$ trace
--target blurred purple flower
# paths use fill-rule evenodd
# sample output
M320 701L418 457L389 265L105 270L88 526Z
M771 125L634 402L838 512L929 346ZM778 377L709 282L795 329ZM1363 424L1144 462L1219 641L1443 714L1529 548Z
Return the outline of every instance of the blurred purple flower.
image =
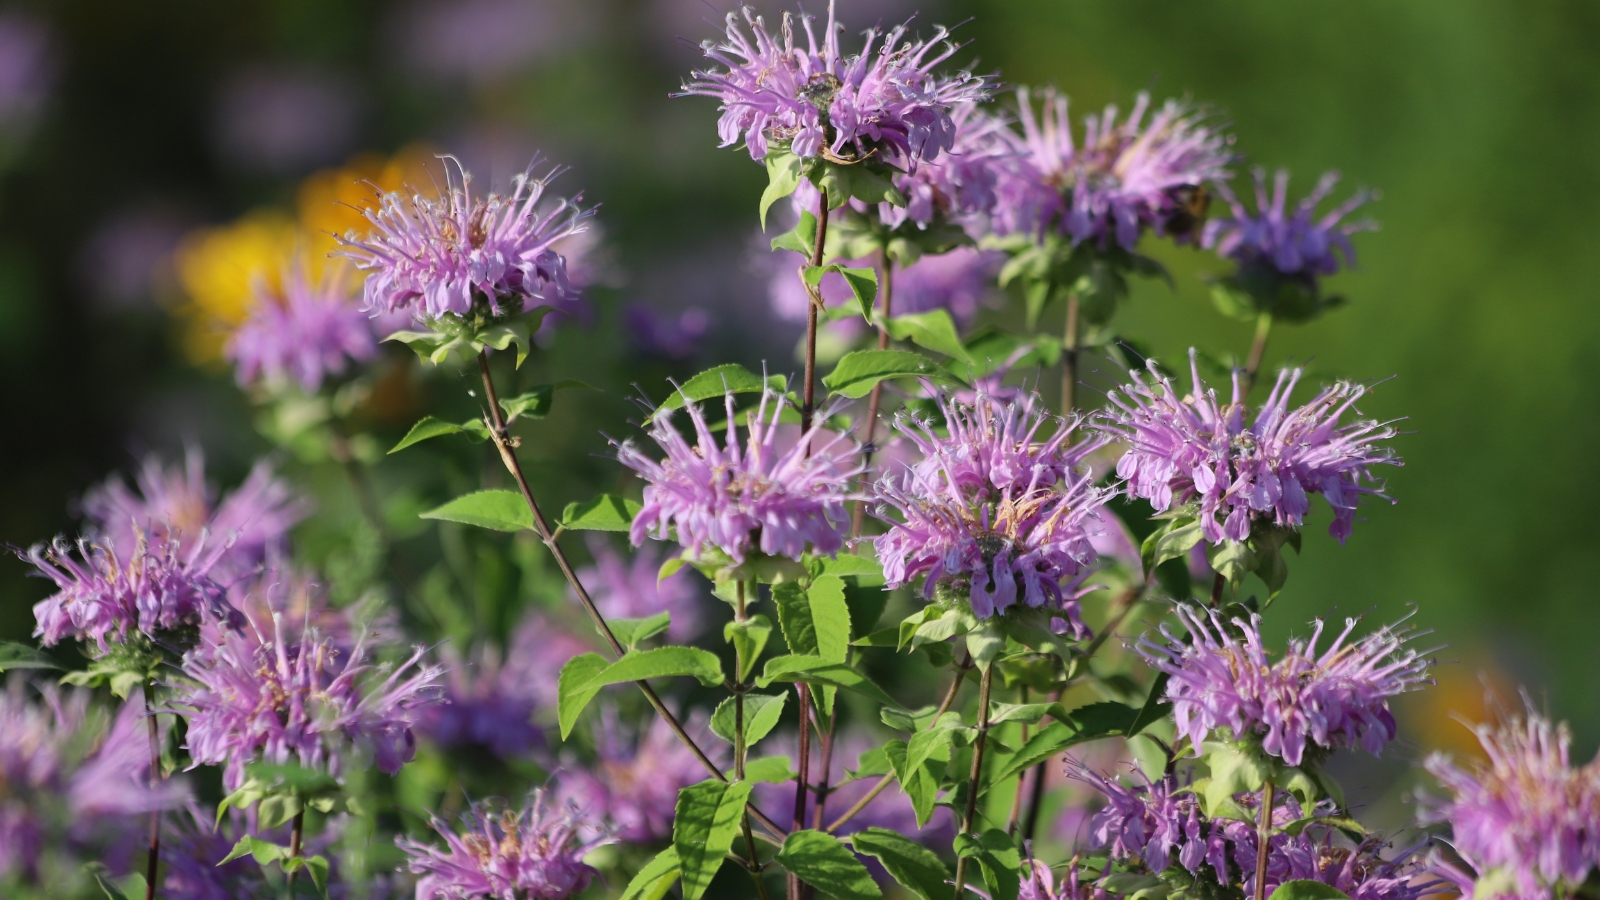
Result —
M314 284L305 266L291 266L284 274L281 293L261 290L248 319L236 330L226 345L225 355L236 364L239 384L251 385L261 381L283 383L293 380L306 394L317 392L325 378L341 375L351 363L370 360L379 352L372 318L356 304L342 266L332 267L320 283Z
M163 836L162 861L167 868L160 895L171 900L268 900L270 887L262 876L263 867L247 857L223 863L241 836L252 829L221 827L214 810L191 805L186 816L177 817ZM238 825L240 817L224 817L223 821Z
M786 146L797 156L863 159L876 153L881 160L907 172L953 148L956 128L950 112L956 104L986 100L991 90L988 78L964 72L951 76L936 75L933 70L956 51L942 28L928 41L907 40L904 25L889 30L873 54L880 32L869 28L860 55L845 56L838 47L843 25L836 22L832 0L820 47L813 29L813 16L798 17L808 45L796 47L793 15L785 12L780 37L767 32L764 21L746 6L741 12L751 35L745 36L736 13L727 14L724 43L702 42L704 56L725 68L694 71L681 96L699 95L719 99L722 113L717 130L725 148L743 139L753 160L761 161L768 155L769 145Z
M482 85L495 82L513 75L531 63L573 47L582 5L544 0L423 0L402 8L392 27L392 37L406 65L429 78L456 79Z
M622 843L645 844L671 837L678 790L706 779L706 771L695 755L679 739L663 719L655 716L642 736L627 733L611 716L603 716L596 730L596 760L591 766L564 764L557 776L556 799L579 811L588 824L581 832L585 837L609 833ZM710 736L706 717L700 714L685 725L717 763L726 764L727 753L717 753L718 747L704 739Z
M1436 860L1434 870L1455 882L1467 897L1510 896L1550 900L1573 895L1600 866L1600 755L1586 766L1572 767L1569 754L1571 736L1565 723L1553 723L1524 699L1527 709L1522 716L1511 716L1497 727L1481 725L1474 729L1488 761L1463 768L1441 753L1432 754L1424 765L1452 794L1449 800L1426 799L1423 808L1423 821L1451 823L1453 835L1451 846L1476 872L1476 877Z
M503 759L520 759L544 744L543 735L532 719L539 708L529 687L521 684L519 674L504 665L492 645L480 644L466 660L455 658L446 647L443 702L424 705L416 713L416 732L447 748L480 747Z
M894 176L894 182L908 202L902 208L885 202L877 205L878 218L887 227L896 228L908 221L923 229L938 222L964 223L992 212L997 199L996 192L1004 167L1010 165L1015 149L1007 139L1009 132L1005 120L982 110L976 103L964 102L953 107L952 118L955 134L950 151L911 172Z
M889 524L888 531L873 540L890 589L924 577L923 597L932 600L941 587L969 596L973 613L983 620L1018 603L1060 612L1074 638L1087 636L1072 588L1062 584L1086 573L1098 558L1088 532L1099 524L1093 513L1112 495L1095 487L1091 476L1076 471L1084 456L1103 442L1095 439L1069 446L1066 441L1076 424L1045 414L1035 394L1023 403L1005 403L981 394L969 404L941 394L936 397L949 436L938 435L930 423L904 413L895 417L894 431L918 447L923 459L896 476L888 473L876 485L874 514Z
M78 282L108 309L128 309L142 306L172 278L171 255L195 223L182 209L159 203L150 203L123 209L111 215L99 224L78 256Z
M513 632L503 665L501 679L505 690L517 696L526 696L538 708L552 710L558 706L558 679L561 668L574 657L595 650L594 646L538 612L529 612L521 621Z
M1003 253L959 247L942 254L922 256L909 266L896 269L893 274L893 314L898 315L941 309L949 311L958 326L969 324L992 295L991 282L1005 261ZM781 320L804 321L810 300L795 271L806 262L803 255L788 250L762 254L761 260L769 275L768 292L773 311ZM830 273L823 276L819 285L824 305L831 308L856 304L855 297L841 275ZM858 331L865 327L864 321L852 318L844 323L829 323ZM877 260L841 260L844 265L876 267Z
M1026 875L1019 887L1018 900L1108 900L1109 896L1103 886L1092 880L1085 881L1081 878L1077 859L1072 860L1064 876L1058 884L1052 868L1035 858L1030 858L1024 862L1023 871Z
M224 786L231 791L243 784L246 765L259 760L280 764L293 762L337 776L342 772L343 756L353 747L372 752L376 769L393 775L416 751L412 726L418 706L438 699L440 667L421 663L425 650L419 647L399 666L373 661L362 638L346 652L308 626L297 639L285 634L282 616L275 616L273 633L258 633L251 629L227 634L203 649L186 656L183 668L186 679L175 684L175 709L188 720L187 747L194 765L222 765Z
M1396 736L1396 724L1387 702L1390 698L1434 682L1426 674L1431 661L1406 645L1411 633L1386 627L1353 641L1347 641L1359 620L1352 617L1332 644L1318 655L1317 645L1325 624L1316 618L1309 640L1291 640L1284 655L1274 664L1261 643L1258 614L1248 622L1234 617L1231 631L1218 613L1180 604L1175 612L1189 634L1181 638L1162 625L1162 642L1143 635L1136 648L1152 668L1169 676L1165 695L1173 704L1178 731L1197 749L1217 728L1230 728L1235 739L1260 738L1263 751L1299 767L1309 746L1327 751L1339 746L1359 746L1375 756Z
M206 481L204 455L198 448L187 449L183 466L167 466L154 454L145 458L132 488L118 475L86 494L81 505L91 539L119 548L133 548L144 535L155 541L204 543L220 555L212 577L231 582L286 552L289 530L309 513L309 503L286 482L276 477L271 461L259 460L243 483L220 499Z
M672 424L675 410L665 410L653 419L648 434L666 453L666 458L659 461L644 455L629 441L614 443L620 461L646 481L642 508L632 523L630 538L637 547L648 537L675 541L695 557L716 548L740 566L752 552L798 560L807 550L831 557L841 549L850 524L846 505L852 480L862 471L857 446L843 434L827 435L822 426L828 416L819 415L811 430L785 449L778 445L779 423L789 401L769 389L748 419L748 442L743 449L738 444L734 392L724 395L728 427L725 445L719 446L697 403L687 404L697 443L692 448Z
M49 30L45 23L15 8L0 13L0 127L4 128L6 142L19 141L30 132L54 81L57 66Z
M1132 252L1146 227L1181 241L1194 238L1194 217L1187 209L1189 199L1207 183L1225 179L1235 155L1228 149L1232 139L1204 122L1204 117L1185 104L1170 99L1146 121L1150 106L1149 94L1140 93L1129 116L1119 123L1115 104L1086 120L1083 143L1074 142L1066 97L1049 88L1042 91L1042 112L1036 116L1029 89L1016 90L1022 134L1006 131L1016 154L999 182L995 215L998 231L1039 235L1058 230L1076 243L1089 242L1103 250L1114 244Z
M646 355L671 360L689 359L697 353L710 330L710 315L699 306L686 309L675 318L659 313L651 307L641 304L632 304L623 310L623 324L628 333L633 349Z
M1355 252L1349 237L1358 232L1376 230L1378 225L1370 219L1340 224L1342 219L1375 196L1369 191L1360 191L1319 219L1313 219L1317 205L1331 193L1340 178L1338 172L1325 173L1311 193L1290 212L1286 210L1289 173L1285 170L1277 171L1273 192L1267 192L1264 170L1256 169L1254 173L1257 213L1253 216L1225 183L1218 183L1218 190L1230 205L1233 217L1213 219L1204 228L1202 243L1243 266L1266 265L1287 276L1331 276L1339 270L1341 256L1346 267L1355 265Z
M603 538L593 537L587 542L595 564L578 572L579 579L587 588L600 612L608 618L642 618L665 611L672 614L667 636L673 644L686 644L703 631L703 611L698 603L702 592L690 570L680 570L664 578L658 578L665 554L652 546L642 545L634 553L631 561L627 562Z
M1245 541L1258 521L1286 528L1300 528L1309 509L1308 495L1321 492L1335 512L1329 531L1342 542L1350 535L1358 502L1363 495L1385 496L1370 471L1376 464L1402 465L1391 449L1376 444L1397 434L1391 426L1363 419L1342 426L1339 421L1368 390L1367 386L1342 381L1325 389L1304 406L1290 410L1289 399L1304 370L1284 370L1251 425L1245 425L1246 409L1237 371L1234 376L1231 402L1224 406L1199 377L1195 352L1190 350L1192 391L1183 397L1151 361L1151 384L1132 371L1133 384L1108 394L1112 406L1096 416L1099 430L1130 445L1117 464L1117 475L1127 480L1129 496L1147 499L1158 512L1195 501L1206 542Z
M236 75L223 87L215 112L214 138L219 154L236 166L277 175L293 175L336 160L353 148L357 136L358 94L352 82L344 76L311 68L273 66L252 68Z
M402 837L396 843L409 857L409 870L420 875L416 900L495 900L514 898L533 900L563 900L583 890L599 872L582 862L583 855L611 840L606 835L585 841L579 834L590 826L573 807L551 808L544 791L533 792L520 813L492 803L475 803L462 818L467 833L459 833L435 816L431 825L446 840L445 850Z
M473 311L475 300L483 299L493 315L527 306L560 305L574 299L564 257L553 246L581 230L592 211L577 207L577 199L541 204L546 185L560 170L534 178L531 167L514 178L512 194L473 198L470 175L450 156L445 159L456 166L442 197L430 200L419 194L386 193L377 208L364 210L373 230L364 241L353 234L339 237L342 253L368 274L363 288L367 311L409 311L420 320L431 320L447 314L465 315Z

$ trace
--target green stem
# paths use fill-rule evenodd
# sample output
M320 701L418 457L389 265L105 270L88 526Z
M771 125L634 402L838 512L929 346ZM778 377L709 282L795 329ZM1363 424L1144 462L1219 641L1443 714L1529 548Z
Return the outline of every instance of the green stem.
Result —
M1258 846L1254 887L1254 900L1266 900L1265 881L1269 851L1269 844L1272 828L1271 822L1275 788L1269 779L1264 786L1262 804L1258 825Z
M885 250L880 253L881 286L880 294L882 322L879 327L878 350L888 349L890 336L887 330L887 322L892 314L893 276L893 263ZM881 381L874 385L870 397L865 436L863 442L863 468L870 468L875 449L873 444L880 408L883 385ZM853 511L852 538L859 538L863 525L866 500L858 500ZM862 479L867 477L864 471Z
M972 834L975 823L987 734L989 727L989 707L994 667L991 663L983 669L980 682L978 728L969 778L968 791L961 830L961 834ZM954 900L963 900L965 892L965 879L968 856L958 857L955 879Z
M735 779L744 780L747 752L745 729L745 695L747 686L744 681L745 662L741 645L735 642L736 665L735 672L738 680L734 686L735 696ZM767 900L766 888L751 827L748 805L742 814L741 826L747 849L748 861L747 865L761 900ZM747 620L746 609L746 584L742 580L737 583L735 622L743 623Z
M1254 337L1247 361L1244 376L1243 394L1247 397L1253 388L1263 359L1266 346L1273 324L1272 313L1263 312L1258 315Z
M304 812L303 808L295 814L292 821L289 854L289 861L294 861L300 857L303 838ZM286 900L292 900L294 893L294 884L297 873L297 869L290 868L287 874L285 890Z
M801 433L809 431L815 407L814 398L816 342L818 323L818 314L823 304L819 286L814 288L802 278L802 283L809 297L804 367L803 404L801 412ZM828 190L819 186L819 209L817 217L817 228L809 265L815 267L823 264L826 237L829 215L829 197Z
M153 900L157 890L160 856L161 810L152 810L150 815L145 900ZM148 680L142 685L149 740L151 767L151 786L158 788L161 780L159 731L156 717L152 709L152 684Z
M1078 375L1078 348L1079 302L1077 294L1069 294L1064 334L1062 360L1062 416L1070 415L1075 408L1075 394Z

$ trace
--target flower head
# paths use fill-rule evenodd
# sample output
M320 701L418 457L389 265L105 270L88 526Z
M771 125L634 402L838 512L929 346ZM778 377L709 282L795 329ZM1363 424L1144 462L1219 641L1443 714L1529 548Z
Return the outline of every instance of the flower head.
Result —
M1162 627L1163 642L1142 637L1137 649L1151 667L1169 676L1165 694L1173 704L1178 729L1197 750L1210 732L1230 728L1235 738L1259 737L1264 751L1298 767L1309 747L1329 750L1338 746L1359 746L1376 756L1396 734L1396 724L1387 704L1390 698L1433 682L1426 674L1430 661L1405 644L1412 635L1386 626L1353 642L1349 639L1359 619L1351 618L1326 651L1316 649L1325 624L1317 618L1309 640L1291 640L1285 654L1273 663L1261 642L1258 616L1230 623L1242 638L1229 629L1217 613L1180 604L1176 614L1189 633L1187 640Z
M785 12L780 36L768 32L764 21L747 6L741 11L749 36L740 27L738 14L728 13L724 43L702 42L704 55L723 68L694 71L682 94L714 97L722 103L718 130L724 147L743 140L753 160L764 160L771 147L787 146L797 157L863 160L876 154L880 160L907 172L953 148L956 128L951 111L957 104L985 99L991 91L989 79L964 72L951 76L936 75L934 70L957 50L942 28L928 41L909 40L903 25L882 34L875 28L867 31L860 54L846 55L838 44L844 26L835 20L832 1L820 46L809 15L798 17L806 39L805 47L796 45L795 18Z
M1476 896L1513 896L1521 898L1568 897L1600 864L1600 757L1584 766L1573 768L1569 760L1570 734L1565 723L1553 723L1530 706L1524 715L1510 717L1496 728L1483 724L1474 730L1488 758L1487 764L1463 767L1437 752L1426 761L1426 769L1443 783L1453 796L1447 801L1431 801L1424 806L1424 820L1452 824L1454 850L1475 869L1481 884L1492 889ZM1469 877L1463 886L1469 893L1474 889ZM1456 875L1445 868L1440 874Z
M1082 144L1074 141L1066 97L1049 88L1043 91L1042 111L1036 116L1028 88L1017 89L1022 135L1008 132L1017 155L1015 164L1007 167L998 190L996 218L1001 231L1041 234L1059 230L1075 243L1089 242L1104 250L1114 244L1131 252L1147 227L1181 240L1191 237L1198 222L1194 208L1208 183L1226 178L1234 155L1228 148L1232 141L1188 105L1171 99L1148 117L1151 104L1148 94L1140 93L1129 116L1120 122L1115 104L1086 120Z
M1100 429L1130 445L1117 464L1117 475L1127 480L1128 495L1148 500L1159 512L1194 501L1207 542L1245 541L1257 522L1298 529L1309 509L1309 494L1322 493L1335 513L1329 531L1342 542L1350 535L1358 502L1363 495L1385 496L1371 469L1378 464L1402 465L1393 451L1377 444L1397 434L1389 425L1368 420L1339 424L1369 388L1344 381L1324 389L1306 405L1291 410L1288 399L1304 373L1302 369L1283 370L1268 398L1248 426L1239 377L1235 372L1231 402L1224 406L1200 378L1195 355L1191 350L1192 391L1185 397L1150 363L1151 382L1132 372L1133 383L1109 395L1113 406L1099 416Z
M1042 412L1036 395L1021 403L1006 403L980 393L972 402L936 397L949 435L939 435L930 423L903 413L896 418L893 430L919 448L924 458L898 475L886 475L875 488L879 504L874 514L889 523L889 530L873 541L890 588L924 577L924 595L930 599L941 586L969 592L973 613L982 620L1019 602L1033 608L1045 607L1062 613L1075 637L1088 634L1078 617L1076 600L1062 584L1087 572L1097 559L1088 531L1098 523L1093 514L1111 495L1095 487L1089 473L1077 471L1084 456L1104 442L1092 440L1075 445L1066 443L1075 425ZM1053 433L1040 434L1049 422Z
M225 634L208 646L187 656L183 667L187 680L176 685L175 707L188 721L187 748L195 764L224 765L224 786L233 791L244 782L246 765L259 760L279 764L294 763L340 776L343 756L354 747L372 752L377 769L392 775L415 753L412 729L416 707L437 699L440 666L419 664L425 651L419 646L401 666L374 662L361 638L347 651L308 627L298 638L286 633L281 616L275 616L273 633L258 633L251 629Z
M807 550L830 556L840 551L848 530L849 483L862 471L854 443L841 434L827 435L823 430L824 414L787 449L779 447L780 421L788 400L768 390L748 420L748 443L741 449L736 434L735 393L726 393L727 438L720 447L697 404L687 404L697 443L692 447L672 424L673 411L664 411L652 420L649 435L667 453L664 460L651 459L627 441L616 446L619 460L646 480L642 508L631 525L631 541L638 546L649 536L662 541L674 538L689 553L697 556L708 550L719 550L739 566L753 553L798 560Z
M345 267L335 267L317 284L303 268L297 265L283 275L281 292L268 292L255 303L248 318L230 338L224 353L236 365L238 381L246 386L264 380L270 383L296 382L305 393L314 393L326 378L342 374L351 362L367 361L377 355L377 340L372 319L359 308L344 277Z
M582 813L591 823L584 832L599 834L609 829L618 840L629 843L647 843L671 837L678 791L705 778L705 770L695 755L679 740L664 720L656 716L642 735L629 734L612 716L606 716L596 730L597 760L590 766L565 765L559 775L556 797ZM691 733L709 734L708 724L703 715L687 723Z
M372 231L364 240L353 233L341 238L342 253L368 274L363 290L367 311L410 311L420 320L472 313L481 301L492 315L538 305L558 306L573 299L564 258L552 245L584 229L584 220L591 214L566 199L542 209L544 190L559 169L535 178L531 168L515 177L511 194L473 197L470 177L451 156L445 159L456 166L454 175L446 168L447 183L443 195L433 200L418 193L386 192L378 206L365 212Z
M583 890L598 872L581 861L584 854L610 840L606 836L586 841L579 836L587 824L573 807L557 808L542 790L533 792L520 814L497 804L474 804L463 817L466 833L459 833L437 817L431 824L447 843L444 849L402 838L397 843L410 857L409 870L422 876L417 885L416 900L564 900Z
M1320 179L1315 189L1291 211L1286 210L1288 171L1278 171L1272 193L1268 193L1263 169L1254 171L1257 212L1253 215L1225 184L1218 183L1218 190L1230 205L1233 217L1213 219L1205 225L1202 243L1243 266L1268 265L1282 275L1312 277L1333 275L1339 270L1342 256L1344 266L1354 266L1355 252L1349 237L1357 232L1376 230L1377 224L1369 220L1343 223L1343 219L1374 196L1370 191L1359 191L1320 218L1314 218L1317 205L1331 193L1340 178L1338 172L1329 172Z

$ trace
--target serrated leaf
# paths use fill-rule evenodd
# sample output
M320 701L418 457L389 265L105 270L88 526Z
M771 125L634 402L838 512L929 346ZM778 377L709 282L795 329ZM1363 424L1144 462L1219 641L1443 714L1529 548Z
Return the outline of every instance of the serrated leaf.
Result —
M844 279L858 303L862 317L870 321L878 287L878 277L875 269L868 267L849 267L838 263L818 266L806 266L802 272L802 276L807 285L814 289L818 289L823 276L829 273L837 273Z
M665 632L670 626L670 612L663 611L652 616L637 618L620 618L607 620L607 624L618 641L631 650L636 648L638 644L647 639Z
M864 397L881 381L904 377L919 377L940 381L961 383L960 379L928 358L912 352L895 350L862 350L848 353L823 380L824 385L831 391L853 399Z
M684 382L651 414L651 419L665 411L682 408L686 402L696 403L713 398L721 398L728 394L760 393L768 389L781 394L787 390L787 378L782 375L774 375L762 378L739 364L730 363L717 366L697 374Z
M816 656L800 655L789 655L768 660L761 677L757 681L758 686L765 688L773 682L804 682L815 685L834 686L862 694L886 706L902 708L900 704L864 675L848 665L829 661Z
M798 583L788 582L775 586L772 593L786 641L792 654L815 656L834 662L843 662L847 657L850 638L850 611L845 601L843 580L835 575L824 575L813 580L809 588L802 588Z
M745 781L755 783L781 783L789 781L795 777L788 756L780 756L747 760L745 771Z
M609 665L596 669L593 661L604 659L595 654L584 654L568 662L558 680L558 711L563 739L568 736L578 716L600 688L610 684L643 680L660 677L691 676L707 686L721 685L723 678L720 663L714 654L697 648L669 646L642 651L631 651ZM588 680L578 680L587 672Z
M1137 735L1152 724L1166 715L1172 708L1170 703L1164 702L1165 692L1169 676L1166 672L1160 672L1152 684L1146 701L1133 722L1129 725L1127 733L1130 736Z
M1123 734L1137 718L1138 712L1122 704L1102 702L1075 709L1065 714L1070 724L1055 722L1035 733L993 777L992 783L999 783L1075 745L1109 736Z
M787 250L801 254L809 259L813 251L817 226L817 219L810 211L803 211L795 228L773 239L770 244L772 251Z
M988 720L991 726L1010 721L1031 725L1038 723L1046 714L1065 719L1066 713L1060 703L1043 703L1013 704L996 701L991 703L991 709Z
M483 490L459 497L434 509L420 514L420 518L450 521L505 532L515 532L533 528L532 515L523 497L515 492L503 490Z
M739 829L740 817L752 787L751 783L707 781L681 789L674 816L673 842L680 864L684 900L699 900L720 868Z
M840 900L875 900L883 895L868 871L851 850L831 835L810 829L790 833L776 857L778 862L804 882Z
M767 215L770 207L778 201L793 194L798 187L802 176L802 162L795 154L786 149L771 149L765 160L765 164L769 180L760 200L759 213L762 230L766 228Z
M578 717L602 685L593 684L594 678L608 666L608 662L597 653L586 653L572 658L562 668L558 677L558 717L563 741L569 736Z
M949 871L938 857L925 847L898 833L880 827L871 827L855 833L849 839L856 852L876 858L897 882L912 891L923 900L951 900L953 889L948 883Z
M1318 881L1301 879L1282 883L1271 894L1269 900L1350 900L1348 895L1329 885Z
M218 862L218 865L238 859L248 855L258 864L263 865L289 857L289 848L275 844L267 840L250 835L246 835L238 840L227 856Z
M6 642L0 644L0 672L24 669L61 669L64 668L48 655L39 649L18 643Z
M924 312L895 316L885 323L886 329L892 337L898 340L909 340L927 349L970 364L973 360L960 338L950 314L945 309L935 309Z
M751 693L745 695L745 743L748 748L767 735L778 722L788 697L786 693L771 695ZM735 741L736 699L731 697L723 701L714 712L711 721L711 728L714 734L731 744Z
M997 829L988 829L977 838L982 850L975 855L978 861L992 900L1017 900L1020 886L1021 855L1012 839L1004 832Z
M680 869L676 849L669 846L660 852L631 879L619 900L661 900L678 879Z
M491 326L479 332L475 342L487 348L503 351L513 345L517 346L516 365L519 369L531 350L530 332L538 324L531 324L525 320L518 320ZM542 307L529 312L538 314L527 317L541 320L550 307Z
M466 430L463 426L442 420L428 415L414 424L404 437L388 451L389 455L431 438L452 434L461 433ZM484 440L487 438L488 429L483 427Z
M642 507L638 502L611 494L602 494L590 501L570 503L564 508L560 525L567 530L581 530L619 532L629 532L633 519Z
M771 621L764 615L759 614L749 617L745 622L731 621L724 626L724 639L735 646L741 665L737 676L740 681L747 679L768 642L772 631Z

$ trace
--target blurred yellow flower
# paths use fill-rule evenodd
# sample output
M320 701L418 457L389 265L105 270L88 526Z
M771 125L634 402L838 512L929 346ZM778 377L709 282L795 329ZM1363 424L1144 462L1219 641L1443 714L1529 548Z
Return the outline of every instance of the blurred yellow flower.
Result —
M324 256L338 248L332 236L350 233L365 234L368 226L362 210L376 207L380 194L400 190L408 185L426 190L436 180L429 167L438 168L432 152L420 146L411 146L403 149L390 159L371 154L359 156L340 168L320 171L308 177L300 187L297 199L299 218L313 253Z

